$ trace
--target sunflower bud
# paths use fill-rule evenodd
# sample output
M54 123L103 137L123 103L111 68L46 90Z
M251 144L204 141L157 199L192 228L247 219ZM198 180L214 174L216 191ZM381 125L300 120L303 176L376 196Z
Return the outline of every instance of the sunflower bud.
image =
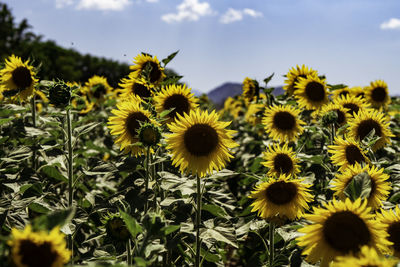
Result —
M123 242L127 241L130 237L130 234L123 219L118 215L112 215L107 219L106 224L106 231L108 236L113 240Z
M159 127L153 124L149 123L145 123L139 128L138 132L139 140L143 145L148 146L155 146L160 142L161 136L161 131Z
M49 92L49 97L50 103L56 106L57 107L64 107L68 105L69 105L71 97L71 88L65 83L61 81L57 82L56 82L50 87Z
M164 220L159 214L155 213L147 213L143 219L143 224L146 229L148 234L156 237L162 235L162 233L161 229L165 226L165 222Z

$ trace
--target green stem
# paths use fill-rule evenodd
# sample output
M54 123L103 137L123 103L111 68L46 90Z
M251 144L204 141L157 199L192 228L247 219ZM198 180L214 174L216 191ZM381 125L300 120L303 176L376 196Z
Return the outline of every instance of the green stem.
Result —
M269 265L270 267L273 266L274 256L274 224L275 223L271 222L269 224Z
M72 129L70 109L68 108L66 112L67 122L67 132L68 138L67 142L68 154L68 207L71 208L73 203L73 159L72 138ZM72 235L69 235L68 238L69 249L71 250L71 263L73 266L73 244Z
M145 183L145 195L146 197L144 211L146 214L148 210L148 194L149 176L150 170L149 170L151 158L150 160L150 147L147 147L146 158L146 166Z
M36 105L35 98L34 94L31 98L31 103L32 121L33 127L35 128L37 127L36 122ZM33 149L32 160L32 168L35 170L37 170L37 159L36 161L37 156L36 141L34 141Z
M331 124L331 145L333 145L336 133L335 130L335 124L333 124L335 123Z
M201 218L201 210L202 202L201 204L202 199L201 192L201 183L199 175L196 175L197 183L197 197L196 222L196 252L195 267L200 267L200 262L201 254L200 256L201 248L200 232Z
M132 265L131 249L130 239L129 238L126 245L127 255L127 264L128 266Z

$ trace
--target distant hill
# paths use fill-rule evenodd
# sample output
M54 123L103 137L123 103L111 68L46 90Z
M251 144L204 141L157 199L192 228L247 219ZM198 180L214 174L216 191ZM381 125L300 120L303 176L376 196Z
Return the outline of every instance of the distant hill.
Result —
M237 95L242 94L242 84L240 83L236 83L228 82L219 86L212 90L208 93L208 97L214 102L217 107L222 107L226 98L230 96L232 97ZM273 92L274 95L279 95L284 94L284 91L282 86L276 86Z

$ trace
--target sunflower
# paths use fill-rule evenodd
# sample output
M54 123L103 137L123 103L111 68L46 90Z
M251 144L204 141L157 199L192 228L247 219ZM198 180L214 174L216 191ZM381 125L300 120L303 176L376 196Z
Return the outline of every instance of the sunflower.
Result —
M236 120L242 117L246 114L245 107L244 107L240 105L239 107L239 105L237 106L231 110L230 114L232 115L235 120Z
M347 137L349 138L344 139L340 137L336 137L333 145L328 146L328 152L332 154L331 159L333 163L338 166L340 171L346 170L348 167L353 165L357 163L361 164L362 163L369 163L369 160L366 155L367 152L361 148L357 142L353 138Z
M361 97L357 97L353 95L347 95L345 96L340 96L334 99L333 103L348 109L347 113L354 117L354 115L358 113L360 110L364 110L368 108L368 106L365 102Z
M365 99L365 89L364 91L363 87L357 86L353 87L351 87L350 90L350 95L352 95L356 97L362 97L360 98Z
M371 105L372 107L377 108L383 107L386 108L390 102L391 101L389 95L387 83L382 80L377 80L372 82L371 81L370 86L365 87L365 95L367 100Z
M288 146L287 142L282 146L276 144L269 147L265 153L263 158L267 161L262 162L262 164L269 169L268 175L273 176L279 176L280 174L284 174L290 176L296 176L300 172L298 163L299 161L292 149Z
M242 89L243 87L243 97L246 101L251 102L254 98L259 93L258 91L259 89L257 81L254 80L248 77L246 77L243 82Z
M94 75L85 83L83 91L88 95L89 99L96 103L105 101L106 94L107 95L111 93L113 89L108 83L106 78L102 76Z
M294 93L295 97L298 101L299 106L303 108L312 110L313 109L320 109L324 105L328 103L329 101L326 83L325 79L321 79L317 76L309 75L305 78L299 77L298 80L299 80L296 84L297 89Z
M349 166L341 173L337 173L334 179L331 181L332 185L332 190L336 192L333 194L337 196L343 201L346 197L344 192L347 186L352 180L355 176L364 173L366 173L370 179L371 183L370 185L371 189L368 199L368 206L374 209L379 208L384 200L386 200L388 196L391 189L390 183L387 181L390 176L382 172L385 170L383 168L379 170L374 166L367 166L369 165L363 167L358 164L353 165L355 166Z
M29 60L23 62L21 58L14 55L12 55L7 59L5 61L5 66L0 72L0 87L3 95L6 96L18 97L22 100L26 100L33 92L35 84L39 81L35 77L34 67L29 65Z
M303 254L307 256L307 260L314 263L321 259L321 267L327 267L334 257L348 255L351 253L358 253L362 245L367 245L384 251L390 243L386 239L387 236L381 223L377 223L373 220L374 214L370 213L371 208L367 207L367 201L359 198L353 203L349 198L344 201L333 200L327 203L324 208L313 208L313 214L306 214L305 218L313 223L298 230L306 235L297 238L298 245L304 247Z
M396 206L395 209L389 210L381 210L381 213L377 213L377 219L378 223L383 224L385 229L388 234L387 240L393 243L389 248L390 248L391 255L392 254L397 257L400 258L400 210L399 206Z
M156 56L153 57L147 54L138 54L134 59L134 65L129 67L133 73L132 75L135 77L139 77L148 78L149 82L156 85L160 84L161 82L166 76L164 73L164 68L161 67L159 62ZM148 71L149 71L149 73L145 73L143 72ZM146 77L142 77L146 74Z
M145 148L137 144L139 140L137 131L139 130L141 123L150 122L154 124L158 123L151 117L151 113L143 108L141 105L141 99L135 95L131 94L128 99L117 104L117 109L113 109L111 112L116 116L109 117L108 122L108 127L112 135L119 135L115 142L120 145L120 150L124 150L125 154L130 152L135 157L142 155L145 151Z
M134 76L132 71L132 73L127 77L129 78L123 78L119 84L122 88L119 93L120 93L120 97L123 98L127 97L129 94L133 93L133 94L138 96L143 99L146 98L153 96L154 92L154 86L146 81L144 78L138 78Z
M340 89L334 90L332 91L333 97L333 99L337 99L335 98L345 96L347 95L351 95L351 89L347 87L345 87Z
M11 238L7 243L11 248L11 256L14 266L19 267L35 267L39 266L46 267L61 267L68 262L71 252L67 250L64 235L60 232L59 227L55 227L49 233L44 231L38 232L33 232L31 226L27 225L23 231L13 228L11 231Z
M172 162L174 166L179 166L181 172L191 172L202 177L214 170L218 171L224 167L229 160L234 157L230 153L229 149L238 145L232 139L232 135L236 132L225 128L231 123L219 121L217 113L213 110L209 115L208 111L202 111L198 109L189 111L189 114L185 113L182 116L178 114L176 121L167 125L172 133L167 135L167 149L171 150L172 158Z
M233 97L229 97L225 99L224 104L224 110L229 111L231 109L231 105L235 102L235 99Z
M284 82L285 84L283 88L286 92L289 95L293 95L294 91L298 89L297 85L296 84L299 80L300 77L305 78L309 75L315 76L319 76L318 75L317 71L316 71L311 68L306 67L308 66L302 65L300 68L297 64L296 67L292 67L286 75L286 79Z
M380 137L377 141L372 147L373 151L375 151L383 147L391 142L389 138L394 136L391 132L389 128L389 121L387 117L382 113L377 110L362 110L357 113L354 118L349 121L349 136L357 140L363 140L373 129L376 136Z
M155 106L158 113L168 110L173 109L168 115L169 119L168 122L172 122L177 116L177 114L182 115L189 112L194 109L198 106L198 100L191 91L192 90L185 85L170 85L162 89L154 98Z
M287 141L295 141L299 135L303 132L303 128L301 125L306 123L299 118L300 110L297 109L289 105L283 106L279 105L277 106L273 106L266 109L262 122L264 125L267 132L274 140Z
M340 256L336 258L334 262L329 267L350 267L348 266L355 267L392 267L396 266L398 260L381 256L375 249L367 246L362 246L358 255Z
M271 220L275 217L278 217L284 219L294 220L303 216L304 210L309 208L307 203L313 201L313 196L309 193L311 185L304 184L301 179L289 179L289 176L281 174L278 179L272 178L265 182L256 186L249 197L257 200L251 204L252 208L252 212L257 211L260 217Z
M349 113L348 114L348 109L344 107L334 103L330 103L328 104L323 106L320 111L319 114L322 116L329 113L333 111L336 112L337 116L337 119L335 125L337 128L342 126L346 124L350 118L351 117Z
M263 111L264 111L265 105L263 104L251 103L248 107L247 111L245 114L245 121L254 126L261 124Z

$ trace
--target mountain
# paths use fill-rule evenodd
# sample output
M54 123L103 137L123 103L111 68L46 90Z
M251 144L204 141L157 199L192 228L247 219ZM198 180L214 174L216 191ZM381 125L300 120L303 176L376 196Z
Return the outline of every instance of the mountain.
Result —
M226 98L231 97L242 94L242 83L236 83L228 82L219 86L212 90L208 93L208 97L214 102L217 107L222 107ZM284 91L282 86L276 86L273 92L274 96L284 94Z

